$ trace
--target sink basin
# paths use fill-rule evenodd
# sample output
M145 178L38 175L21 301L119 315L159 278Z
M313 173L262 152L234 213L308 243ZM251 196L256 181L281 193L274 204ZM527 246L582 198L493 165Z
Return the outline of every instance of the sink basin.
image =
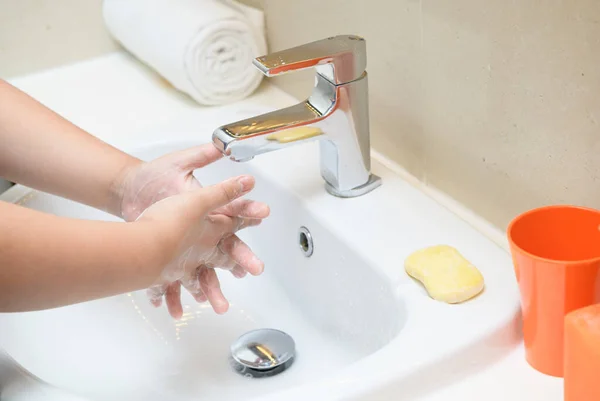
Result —
M46 311L0 315L0 344L12 358L37 378L52 385L95 400L200 400L204 399L239 400L250 394L263 396L337 371L382 348L399 334L407 316L403 303L388 281L356 253L315 220L299 201L255 174L257 185L252 198L270 203L273 214L260 227L242 231L241 236L265 262L265 273L259 277L235 278L227 272L219 272L224 292L231 302L230 310L223 316L215 315L208 303L199 304L184 291L184 315L180 322L172 320L165 309L150 306L143 291ZM229 346L239 336L249 330L267 327L283 330L294 338L298 354L294 365L283 374L264 380L249 379L236 374L228 362ZM31 191L19 200L22 205L56 215L95 220L118 220L111 215L49 194ZM199 171L197 177L204 183L213 183L248 170L240 165L223 160ZM149 160L192 144L180 143L146 149L134 153L141 159ZM314 253L309 257L305 256L299 244L299 230L306 226L314 241Z
M89 400L133 401L172 400L210 400L291 399L306 394L322 399L350 399L366 393L371 400L402 390L402 399L410 400L426 391L428 381L441 385L496 359L517 342L516 325L518 302L507 285L506 305L492 305L493 298L502 301L496 283L491 283L483 294L464 305L447 305L431 300L419 285L403 274L400 256L393 276L373 259L379 253L393 251L384 240L364 244L374 255L352 243L353 235L344 236L321 223L305 200L319 188L304 188L304 198L264 173L273 170L222 160L196 172L198 178L205 186L242 173L254 174L257 182L252 198L271 204L272 214L261 226L243 231L241 236L265 262L265 272L262 276L237 279L227 272L219 272L224 293L231 301L230 310L223 316L215 315L208 304L199 304L183 291L184 315L181 321L172 320L165 309L151 307L142 291L50 310L0 315L0 345L13 365L34 381ZM256 328L275 328L290 334L296 342L297 358L292 367L276 377L253 379L236 374L228 360L230 344L241 335ZM111 215L55 196L18 186L3 196L24 206L58 215L85 219L118 220ZM341 212L349 213L354 205L360 213L347 215L357 222L355 237L365 236L361 227L372 230L362 218L379 211L361 209L359 204L366 199L341 200L323 194L325 201L340 202ZM171 141L152 145L130 152L141 159L150 160L166 153L196 145L188 141ZM301 228L308 229L313 240L314 252L309 258L304 254L299 233ZM510 274L498 274L509 284ZM265 163L274 162L265 156Z
M365 196L343 200L327 194L320 176L318 143L314 142L262 155L247 163L237 164L225 159L197 172L199 180L206 185L242 173L254 174L258 182L252 197L270 204L273 214L261 226L243 231L241 236L266 263L264 275L239 280L221 271L223 291L232 303L228 313L219 317L184 293L185 315L179 323L170 318L165 308L152 308L143 291L51 310L0 315L0 394L3 401L53 401L254 400L417 400L481 370L509 354L520 343L518 290L509 253L401 176L395 167L380 157L373 158L372 172L382 178L383 185ZM41 101L105 141L145 159L210 141L213 128L296 103L296 99L269 85L245 101L217 108L198 107L159 83L155 77L127 55L117 54L28 78L18 83ZM437 244L451 244L483 272L486 288L479 296L463 304L449 305L431 299L421 285L404 273L403 260L416 249ZM275 328L290 334L296 342L297 359L290 368L276 377L253 379L238 375L228 363L229 346L237 337L254 328ZM20 186L11 187L0 199L55 214L88 219L116 219L102 212ZM314 241L314 254L306 258L299 244L299 228L307 227Z

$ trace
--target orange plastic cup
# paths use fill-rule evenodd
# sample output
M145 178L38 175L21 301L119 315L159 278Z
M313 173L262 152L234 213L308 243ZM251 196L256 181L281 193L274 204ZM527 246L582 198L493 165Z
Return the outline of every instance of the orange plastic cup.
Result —
M510 224L507 231L517 280L520 289L524 340L527 361L534 368L543 373L559 377L563 376L564 321L565 315L574 310L600 302L600 210L574 206L557 205L534 209L517 216Z

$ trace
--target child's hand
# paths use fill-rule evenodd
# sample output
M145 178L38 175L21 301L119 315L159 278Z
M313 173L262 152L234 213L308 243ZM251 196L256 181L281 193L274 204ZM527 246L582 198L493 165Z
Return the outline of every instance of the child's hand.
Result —
M236 236L235 232L245 227L258 224L261 220L250 218L232 217L221 214L213 214L214 210L224 207L250 191L254 186L254 179L249 176L240 176L210 187L197 189L164 199L150 207L140 215L135 224L146 224L149 232L156 233L161 244L161 253L165 255L163 271L155 284L148 289L148 294L154 305L160 305L163 295L166 295L170 313L176 318L181 317L182 312L179 297L179 282L199 301L208 300L216 313L225 313L228 308L228 303L222 293L214 268L221 267L234 270L234 274L243 275L247 272L255 276L263 272L263 264L252 252L249 247ZM176 299L169 303L170 298Z
M116 183L117 209L121 217L127 221L135 221L143 211L159 200L188 191L201 188L200 184L193 175L194 170L204 167L220 159L223 154L209 143L204 145L177 152L171 153L146 163L140 163L124 172L123 177ZM238 212L240 217L263 218L268 216L268 207L264 204L239 199L215 212L237 217Z
M200 184L193 175L194 170L205 166L221 158L222 154L211 143L179 152L172 153L147 163L140 163L126 171L115 190L117 197L116 202L121 216L127 221L135 221L142 212L155 203L170 196L201 188ZM222 218L215 215L223 215L223 217L252 219L247 225L255 225L269 215L269 208L265 204L244 199L237 199L211 212L217 218ZM166 296L167 306L171 314L176 318L181 316L182 310L180 298L180 284L191 290L196 299L200 302L206 301L205 295L194 287L193 283L175 281L163 292ZM238 266L233 266L230 271L237 277L243 277L247 272ZM208 275L207 279L216 280L216 275L211 271L202 274ZM153 302L157 306L161 304L161 296L155 296ZM227 268L231 266L220 266L216 266Z

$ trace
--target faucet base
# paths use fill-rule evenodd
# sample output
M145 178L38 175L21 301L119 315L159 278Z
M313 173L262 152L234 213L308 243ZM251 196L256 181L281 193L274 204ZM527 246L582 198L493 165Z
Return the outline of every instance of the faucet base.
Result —
M381 178L371 173L368 182L358 187L353 188L349 190L342 191L335 188L328 183L325 183L325 188L329 194L342 198L351 198L361 196L368 193L382 185L382 181Z

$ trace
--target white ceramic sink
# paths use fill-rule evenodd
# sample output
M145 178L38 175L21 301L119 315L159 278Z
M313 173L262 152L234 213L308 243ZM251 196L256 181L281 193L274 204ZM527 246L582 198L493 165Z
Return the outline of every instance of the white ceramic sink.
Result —
M318 145L312 143L261 155L247 163L237 164L225 159L197 173L200 181L207 185L242 172L256 175L257 185L252 197L270 204L273 215L258 228L249 229L241 235L267 264L264 275L239 280L222 273L223 291L231 302L230 311L222 317L184 295L185 317L180 323L172 320L164 308L151 308L142 292L46 311L0 315L0 397L3 401L28 400L72 400L74 395L89 401L268 400L416 400L482 369L508 354L520 341L518 322L519 299L510 256L500 247L375 158L372 171L383 179L383 186L364 196L342 200L326 193L319 172ZM295 99L269 86L241 103L217 108L199 108L174 93L127 56L115 55L28 79L19 83L42 101L101 138L146 159L209 141L214 127L291 104ZM487 285L483 293L468 302L452 306L430 299L422 287L404 273L403 259L416 249L437 244L451 244L482 271ZM296 341L298 356L292 367L277 377L250 379L239 376L228 364L229 344L247 330L263 327L278 328L290 334ZM113 219L108 214L16 185L0 198L59 215L91 219ZM307 226L314 240L314 254L307 259L298 247L298 229Z
M199 304L184 293L185 311L183 319L178 322L171 319L164 308L155 309L149 305L143 291L46 311L0 315L0 345L21 366L41 381L91 400L242 400L255 396L260 399L297 386L337 377L351 366L360 369L361 361L380 350L387 363L405 364L411 355L394 355L390 342L415 341L409 335L403 340L403 327L411 315L426 314L427 310L408 310L403 295L379 269L361 256L361 249L354 249L340 240L314 218L298 197L280 188L247 165L222 160L198 172L197 177L203 183L213 183L243 172L253 173L257 178L257 186L251 197L271 204L272 214L260 227L247 230L240 235L266 263L264 275L239 280L224 272L220 273L225 294L231 301L231 309L223 316L215 315L207 304ZM229 345L240 335L249 330L264 327L282 329L296 340L298 356L294 365L279 376L261 379L247 379L235 373L228 362ZM12 193L19 193L18 202L25 206L57 215L88 219L117 220L103 212L48 194L17 188ZM150 160L165 153L194 145L187 142L175 142L151 147L134 153L142 159ZM314 254L306 258L299 245L298 230L303 226L309 229L314 241ZM434 320L446 317L431 314L420 329L424 339L435 326ZM453 349L451 341L430 362L444 363L444 352ZM449 315L462 306L435 305ZM374 372L365 371L363 380ZM487 316L472 316L478 320Z
M252 197L272 204L272 216L260 227L247 230L240 235L265 260L266 270L262 276L236 279L228 273L221 272L223 290L231 302L231 309L223 316L215 315L208 304L199 304L186 294L183 319L178 322L171 319L164 308L156 309L150 306L143 291L48 311L0 315L0 344L24 368L43 381L94 400L241 400L250 395L262 396L336 372L383 347L398 335L407 316L401 298L395 294L391 284L356 253L319 224L302 206L297 199L258 177L258 183ZM266 327L282 329L296 340L298 358L290 369L276 377L252 380L234 373L228 362L229 345L239 336L248 330ZM31 192L19 201L25 206L57 215L88 219L116 220L113 216L45 193ZM200 171L198 178L205 183L212 183L242 171L242 166L224 160ZM314 239L315 248L312 257L305 257L299 246L298 231L303 225L309 229ZM136 154L139 158L149 160L190 143L149 149Z

